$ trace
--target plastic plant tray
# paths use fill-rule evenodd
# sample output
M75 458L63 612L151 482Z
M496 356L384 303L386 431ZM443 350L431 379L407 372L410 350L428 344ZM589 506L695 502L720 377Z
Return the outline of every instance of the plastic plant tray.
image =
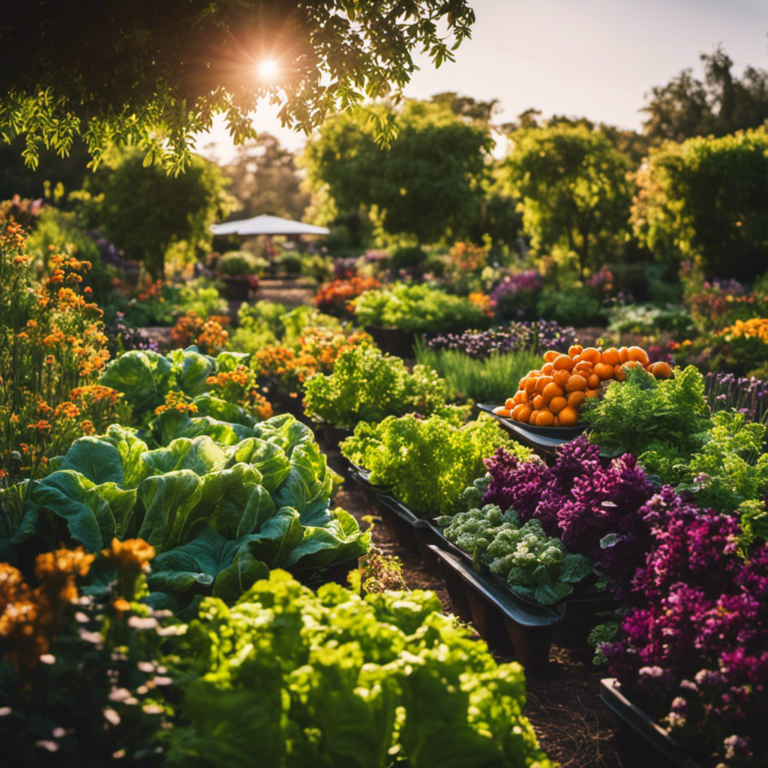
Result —
M686 754L685 748L645 712L634 704L622 693L617 680L613 678L605 678L600 681L600 699L625 725L652 745L672 763L680 768L704 768L701 764L695 761Z

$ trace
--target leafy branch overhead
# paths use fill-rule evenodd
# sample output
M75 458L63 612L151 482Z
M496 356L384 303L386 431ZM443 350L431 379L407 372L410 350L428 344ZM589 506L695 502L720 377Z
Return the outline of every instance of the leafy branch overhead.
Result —
M309 133L332 111L357 106L365 99L399 92L418 68L411 54L423 51L436 66L453 58L453 50L469 35L475 16L465 0L318 0L190 0L184 3L159 3L149 0L105 4L99 0L68 0L53 4L40 0L27 0L0 21L0 69L3 73L3 88L0 94L0 134L6 142L21 134L26 136L25 161L34 168L41 145L65 156L80 135L97 165L110 143L132 143L147 149L147 162L160 161L173 173L181 170L189 163L194 136L210 128L215 114L224 113L229 133L238 144L257 135L250 115L264 96L279 107L282 124ZM394 129L390 122L378 121L376 132L382 141L390 140ZM260 73L259 63L271 59L279 69L271 80Z

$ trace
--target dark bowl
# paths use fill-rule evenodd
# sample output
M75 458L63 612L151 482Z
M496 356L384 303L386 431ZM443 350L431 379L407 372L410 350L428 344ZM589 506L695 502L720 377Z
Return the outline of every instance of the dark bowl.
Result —
M531 434L563 440L571 440L583 433L588 428L588 424L578 424L572 427L541 427L522 423L508 417L501 416L493 412L494 406L478 404L479 410L488 413L505 425L511 427L527 432Z

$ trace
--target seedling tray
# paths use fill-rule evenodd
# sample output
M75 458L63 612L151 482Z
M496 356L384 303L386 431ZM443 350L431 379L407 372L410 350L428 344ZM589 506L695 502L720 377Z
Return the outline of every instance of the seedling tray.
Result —
M613 678L601 679L600 688L600 697L602 701L619 719L626 726L652 745L672 763L680 768L704 768L701 764L695 761L686 754L686 749L644 711L634 704L622 693L617 680Z

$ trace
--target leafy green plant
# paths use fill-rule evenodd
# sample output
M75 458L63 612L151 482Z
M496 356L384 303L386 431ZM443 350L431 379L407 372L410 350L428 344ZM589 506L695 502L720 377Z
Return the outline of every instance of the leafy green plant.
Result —
M484 416L461 427L459 412L448 414L421 419L409 414L401 418L389 417L377 425L360 421L353 436L341 444L341 452L353 462L371 471L370 483L392 488L393 494L419 516L429 517L458 513L463 506L462 491L485 473L484 459L491 456L498 447L502 446L522 457L528 456L528 450L512 442L492 418Z
M628 371L626 383L610 383L603 400L594 399L582 412L582 417L593 429L590 440L598 444L603 451L612 454L631 453L638 457L648 450L657 450L661 446L676 450L681 456L690 455L700 444L700 435L709 425L709 410L704 397L704 378L693 365L685 369L675 368L672 378L659 381L639 366Z
M310 378L305 385L305 410L309 415L319 417L329 424L340 427L352 427L360 421L377 422L389 416L399 416L409 412L429 415L445 405L448 393L445 383L435 372L421 365L416 365L411 374L400 358L384 354L374 346L362 345L343 352L336 361L333 373L329 376L318 374Z
M265 259L259 257L246 251L231 251L222 255L218 260L216 267L223 275L234 277L253 275L262 275L268 263Z
M514 383L524 377L528 371L535 369L540 365L540 357L529 351L524 351L506 354L493 353L482 359L476 359L459 350L445 349L432 349L418 338L415 345L416 360L419 364L432 369L445 381L451 399L463 399L486 403L503 403L509 395Z
M165 446L152 450L129 429L113 425L104 437L86 437L75 442L48 477L33 484L28 508L11 520L4 514L0 531L7 532L0 548L13 554L14 546L34 537L49 548L66 527L69 538L82 544L91 553L113 541L138 536L153 546L158 555L149 584L155 606L176 607L176 598L187 603L195 590L211 587L213 592L236 596L271 567L314 568L363 555L370 539L346 511L329 508L335 480L309 429L290 416L278 416L250 429L205 418L191 419L188 414L168 413L175 423L163 425L165 434L173 438Z
M224 316L228 314L228 303L220 294L214 283L204 278L199 278L186 283L180 288L175 308L182 314L193 312L198 316L205 319L215 315Z
M517 514L511 509L503 514L498 506L488 505L480 509L472 509L452 517L437 518L438 525L446 526L444 534L447 539L472 555L477 571L486 568L505 579L514 591L524 597L545 605L552 605L571 593L574 585L592 573L591 561L583 555L570 553L559 538L547 536L540 521L534 518L521 525Z
M482 308L465 298L450 295L427 285L417 285L395 284L390 290L369 290L354 301L356 322L362 326L394 327L404 331L419 333L444 330L464 330L468 328L487 327L489 320Z
M186 634L169 638L168 648L187 668L181 714L185 724L169 732L167 758L169 766L233 768L253 761L253 733L258 732L259 765L265 768L386 768L405 759L412 768L503 768L551 768L523 711L525 679L518 663L497 665L483 644L471 639L471 633L440 613L440 602L432 592L382 592L362 597L333 583L320 588L316 595L277 570L265 581L258 581L231 609L215 597L204 600L199 619L191 622Z

